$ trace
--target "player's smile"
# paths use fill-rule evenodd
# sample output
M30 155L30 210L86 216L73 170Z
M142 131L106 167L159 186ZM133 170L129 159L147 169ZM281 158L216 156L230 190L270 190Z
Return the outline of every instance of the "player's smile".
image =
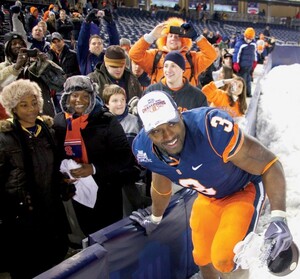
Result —
M171 149L176 148L178 140L177 138L173 140L165 143L162 143L162 145L166 146L168 148L173 148Z

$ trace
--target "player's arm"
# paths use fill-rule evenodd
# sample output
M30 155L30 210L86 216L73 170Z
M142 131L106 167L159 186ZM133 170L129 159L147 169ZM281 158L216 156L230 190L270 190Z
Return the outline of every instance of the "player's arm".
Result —
M164 213L169 203L172 191L172 185L171 181L167 178L163 176L156 173L152 173L152 184L151 188L152 204L152 213L147 209L135 211L134 210L130 216L130 219L137 222L144 228L147 235L151 234L158 226L162 219Z
M172 192L172 182L166 177L156 173L152 173L151 195L152 199L152 214L156 217L162 217L170 201L170 199Z
M279 210L286 211L286 184L284 172L283 168L280 162L278 161L276 156L269 150L254 138L250 136L245 134L244 137L244 141L239 151L231 157L228 158L228 161L230 161L237 166L246 171L252 174L261 175L266 192L269 199L270 200L271 210Z
M293 238L287 224L286 215L286 182L283 168L277 157L273 153L252 137L245 135L244 141L240 150L229 160L233 163L243 169L251 173L262 175L262 179L266 192L270 202L271 212L271 216L269 225L264 234L264 239L263 262L270 263L271 261L276 259L281 252L286 250L293 244Z

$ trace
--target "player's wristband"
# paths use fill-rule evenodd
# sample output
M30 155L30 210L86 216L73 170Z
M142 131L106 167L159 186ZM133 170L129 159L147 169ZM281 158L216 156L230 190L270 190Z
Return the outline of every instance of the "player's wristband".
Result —
M151 215L151 220L155 223L160 223L162 219L162 216L156 217L158 216L154 216L152 213Z
M276 221L280 221L287 222L286 218L287 216L286 212L281 210L275 210L271 211L271 217L270 221L272 222Z
M287 213L285 211L279 210L272 210L271 213L271 218L282 217L280 218L285 218L287 217Z

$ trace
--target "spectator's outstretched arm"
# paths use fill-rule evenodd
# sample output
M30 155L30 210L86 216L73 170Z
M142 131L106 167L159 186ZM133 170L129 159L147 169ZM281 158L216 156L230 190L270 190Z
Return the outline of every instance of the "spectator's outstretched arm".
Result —
M109 45L119 45L120 39L119 33L116 27L116 24L111 13L108 9L106 9L104 10L99 11L100 18L102 18L106 28L106 32L108 33L109 39Z
M28 44L27 38L27 34L23 24L18 17L19 15L19 13L13 13L12 16L12 22L13 28L13 32L16 32L21 35L27 44Z
M131 48L129 52L130 59L131 59L137 64L143 68L146 73L150 75L152 71L154 57L157 50L153 49L149 50L149 48L157 39L161 37L166 36L166 34L162 34L163 29L166 27L166 23L160 23L148 34L146 34L137 41Z
M215 60L217 58L217 54L212 44L202 35L201 35L196 39L196 43L200 51L196 53L196 57L195 66L196 70L194 71L197 73L201 73L205 71Z
M110 21L112 22L106 22L106 30L108 34L109 38L109 45L119 45L120 39L120 37L114 21Z
M100 30L98 26L97 25L93 23L89 23L84 21L83 23L82 21L81 27L78 38L77 49L77 57L80 68L82 74L84 73L85 69L86 62L89 51L89 39L91 35L95 34L99 34Z

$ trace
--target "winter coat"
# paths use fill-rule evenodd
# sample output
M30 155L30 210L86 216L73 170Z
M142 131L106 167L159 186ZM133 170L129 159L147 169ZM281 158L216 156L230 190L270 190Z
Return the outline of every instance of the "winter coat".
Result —
M56 22L56 28L57 32L59 32L65 40L71 40L72 30L73 32L74 27L72 21L70 19L66 18L64 22L60 19L57 19Z
M51 60L60 66L61 66L65 73L67 78L74 75L80 75L79 64L78 66L77 56L76 52L70 49L68 45L65 44L61 53L57 56L55 52L51 49L50 49L48 53Z
M249 44L243 39L245 38L240 38L235 45L233 55L233 63L239 63L240 67L243 68L252 68L253 62L257 61L256 48L256 43L253 39Z
M50 49L50 43L47 41L46 40L45 36L42 41L39 41L32 37L33 36L28 36L28 38L27 39L31 49L37 48L38 49L42 52L47 53Z
M36 137L23 130L16 120L12 123L12 119L0 121L0 238L1 251L0 260L1 270L12 272L12 278L32 278L57 264L64 259L68 249L68 239L69 227L61 197L59 182L60 176L57 162L53 131L50 127L53 121L44 117L44 121L38 118L35 123L41 127L41 131Z

